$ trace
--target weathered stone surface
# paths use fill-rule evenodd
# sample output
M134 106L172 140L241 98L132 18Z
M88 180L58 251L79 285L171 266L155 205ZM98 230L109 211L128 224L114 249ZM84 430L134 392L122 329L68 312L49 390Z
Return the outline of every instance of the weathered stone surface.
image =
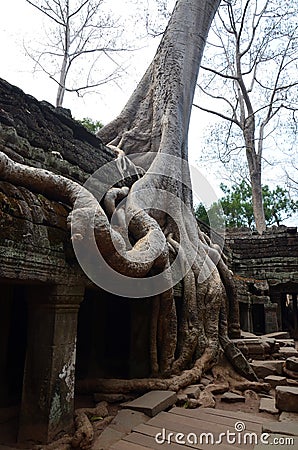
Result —
M78 122L72 119L70 112L62 108L56 108L46 102L40 102L33 97L25 94L22 90L0 79L0 124L1 128L0 139L1 150L17 161L35 167L41 167L72 178L80 182L85 182L87 176L115 157L110 149L103 146L102 142L93 134L89 132ZM59 156L54 152L58 152Z
M290 337L288 332L280 331L276 332L270 333L263 335L263 337L268 338L273 338L282 340L285 339L289 339Z
M271 422L263 424L262 427L262 431L267 433L274 434L280 434L294 436L298 436L298 429L297 424L296 424L292 422L288 423L284 422L280 422L274 421L276 422Z
M194 398L188 398L187 403L187 408L192 409L194 409L200 406L201 406L201 404L199 400Z
M244 393L245 399L248 400L258 401L259 397L259 396L255 391L248 389L249 390L245 390Z
M293 379L287 378L287 384L290 386L298 386L298 379Z
M275 406L275 399L273 398L261 398L259 407L259 411L262 412L266 412L272 414L278 414L279 411L278 410Z
M229 389L229 384L227 383L221 383L217 384L213 383L210 383L206 388L208 391L215 395L220 394L222 394L228 391Z
M258 337L255 334L241 330L241 337L247 339L254 339Z
M279 343L280 347L295 347L295 343L294 339L277 339L276 341Z
M286 358L291 357L296 357L298 360L298 352L295 348L291 347L281 347L278 353L280 357Z
M136 426L149 420L149 417L145 414L141 412L127 409L124 409L119 411L109 426L114 429L121 432L128 433Z
M251 364L252 367L256 374L259 378L264 378L269 375L282 375L282 370L284 362L283 360L270 360L258 361L254 360Z
M176 405L179 406L183 406L187 403L188 399L188 396L185 394L181 393L179 394L178 392L177 397Z
M149 417L141 412L129 410L120 410L110 424L92 444L91 450L106 450L110 448L110 446L117 442L132 431L132 429L140 424L146 423L149 419Z
M215 399L211 392L210 392L205 389L206 390L202 391L198 400L200 406L204 408L214 408L216 404Z
M277 386L276 391L276 406L279 410L283 411L294 412L298 412L298 387L282 386Z
M288 412L282 411L279 417L279 421L282 422L294 422L296 427L298 428L298 413L290 412Z
M230 392L227 392L222 395L221 400L222 401L229 403L245 402L245 397L241 395Z
M123 408L128 408L136 411L140 411L152 417L176 403L177 399L176 393L171 391L165 391L158 390L149 392L138 398L130 402L123 404Z
M268 383L274 388L277 386L287 385L286 377L279 376L275 375L269 375L264 378L264 381Z
M126 434L122 432L116 430L108 426L92 444L91 450L104 450L108 449L114 444L123 438Z
M296 372L297 372L298 375L298 357L292 356L286 360L286 368L291 371Z
M251 359L264 360L267 356L272 354L276 350L276 346L272 346L273 344L270 345L266 340L256 337L250 337L252 338L238 339L232 339L232 341L247 358Z
M202 386L206 386L211 383L211 378L203 377L202 377L200 381L202 382L200 383L204 385Z
M195 399L198 399L200 395L201 390L199 386L197 385L191 385L181 391L188 396L187 397Z

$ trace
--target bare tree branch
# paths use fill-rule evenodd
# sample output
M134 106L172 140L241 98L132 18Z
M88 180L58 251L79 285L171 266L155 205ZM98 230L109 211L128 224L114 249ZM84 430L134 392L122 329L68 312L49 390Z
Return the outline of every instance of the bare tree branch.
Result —
M29 4L33 6L54 22L55 26L51 31L57 37L50 43L53 47L48 52L49 45L45 45L46 49L38 52L40 57L28 55L34 60L35 64L49 76L54 81L58 84L56 106L62 106L65 92L75 92L80 93L87 89L102 85L104 83L119 77L118 72L114 77L109 74L102 77L102 81L90 84L89 81L94 78L90 73L99 69L98 56L100 53L106 56L110 52L116 53L133 49L128 49L116 42L120 35L121 30L117 28L115 20L101 12L100 7L102 0L79 0L74 10L70 10L70 0L39 0L39 2L33 2L33 0L26 0ZM81 82L82 78L77 82L78 86L74 87L69 86L73 81L69 81L75 69L78 65L77 62L80 56L85 56L90 66L84 68L84 77L87 82ZM56 58L55 64L60 67L59 80L53 73L53 58ZM47 56L51 58L47 64L46 60ZM103 71L104 65L101 65L101 70ZM117 64L115 71L118 71Z

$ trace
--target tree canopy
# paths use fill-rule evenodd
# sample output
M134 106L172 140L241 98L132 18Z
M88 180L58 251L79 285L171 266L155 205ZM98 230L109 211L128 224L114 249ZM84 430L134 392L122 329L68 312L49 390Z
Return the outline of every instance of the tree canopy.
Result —
M225 194L217 203L213 203L208 209L201 202L195 209L196 218L208 225L219 222L224 220L226 227L230 228L239 227L247 227L255 229L254 217L252 203L252 190L250 185L242 179L241 184L235 184L230 187L223 184L220 185L222 190ZM294 213L298 211L298 201L291 199L287 190L277 185L274 189L270 189L268 185L264 185L262 188L265 218L267 226L274 225L279 226L285 220L291 217Z

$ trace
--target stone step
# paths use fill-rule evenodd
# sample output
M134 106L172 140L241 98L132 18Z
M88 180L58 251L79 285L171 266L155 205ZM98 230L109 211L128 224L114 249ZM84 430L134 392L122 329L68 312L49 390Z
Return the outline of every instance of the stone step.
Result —
M259 378L264 378L269 375L282 375L283 373L283 368L284 360L253 360L251 364L251 366L254 371Z
M269 333L261 336L267 338L284 339L289 339L290 337L288 332L280 331L271 333Z
M276 406L279 410L283 411L294 412L298 412L298 387L286 386L277 386L276 389Z
M287 381L286 377L275 375L269 375L264 378L264 380L267 384L268 382L274 389L276 386L280 386L287 385Z
M120 440L125 436L131 432L134 427L149 420L149 417L141 412L129 410L120 410L118 413L109 425L92 444L91 450L104 450L109 449L112 445L116 443Z
M282 422L292 422L296 423L296 427L298 427L298 413L288 412L282 411L279 417L279 421Z
M295 343L294 339L276 339L276 341L280 346L281 347L295 347Z
M293 357L289 357L286 361L286 368L291 371L296 372L298 372L298 357L292 356Z
M198 399L200 395L201 389L199 385L191 385L186 388L182 390L182 393L186 395L187 395L187 397L195 399Z
M227 392L223 394L221 398L221 401L229 403L245 402L245 397L241 395L236 394L231 392Z
M149 392L138 398L130 402L123 404L122 403L122 407L142 412L148 415L148 416L153 417L162 411L170 407L175 404L177 400L177 396L175 392L171 391L156 390Z
M282 422L278 422L274 421L276 422L270 422L262 425L262 432L272 434L279 434L293 436L298 436L298 428L296 423L290 422L292 423Z
M298 357L298 351L293 347L281 347L279 351L278 350L278 355L285 358L292 357Z
M261 398L260 400L259 411L262 412L266 412L272 414L278 414L279 411L278 410L275 406L275 399L273 398Z

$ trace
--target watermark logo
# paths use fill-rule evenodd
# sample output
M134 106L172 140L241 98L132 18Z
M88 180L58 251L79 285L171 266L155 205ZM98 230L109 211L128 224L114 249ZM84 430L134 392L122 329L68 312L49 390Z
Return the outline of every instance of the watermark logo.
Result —
M251 431L246 431L246 423L239 421L234 424L234 430L229 430L219 433L206 432L198 433L186 433L169 431L164 428L155 435L155 442L161 445L166 444L170 445L173 443L187 446L198 445L206 445L215 446L223 444L227 444L231 445L235 444L244 446L248 444L250 449L252 445L264 444L270 446L292 446L296 448L295 437L285 436L278 436L267 433L263 433L259 434Z
M181 190L192 191L194 197L204 204L209 205L218 201L218 197L209 182L195 166L189 165L187 161L167 154L147 153L133 156L134 161L140 156L144 168L144 158L147 158L146 179L150 183L136 182L132 189L122 188L122 200L115 203L115 209L111 212L107 226L115 231L112 235L114 248L119 255L129 258L129 263L137 266L140 262L149 264L160 256L162 249L160 244L158 253L154 248L149 246L141 252L135 251L128 251L123 245L124 241L128 246L128 250L134 250L130 238L129 226L133 217L141 211L147 211L150 216L150 211L159 212L171 219L172 223L176 224L179 237L179 250L170 267L166 267L162 273L153 274L149 277L131 277L118 272L107 263L107 259L101 252L96 240L96 223L105 223L105 218L100 216L101 207L95 208L93 213L84 214L86 195L78 196L73 209L72 216L79 218L79 228L86 231L82 239L74 239L78 234L78 221L71 221L72 228L73 246L79 264L88 277L98 286L106 291L123 297L136 298L147 297L157 295L174 286L181 281L192 266L198 254L198 249L200 244L197 230L197 224L190 204L186 204L180 197ZM125 179L137 178L135 167L126 156L123 160L114 160L104 165L89 177L84 186L98 203L102 205L111 192L111 188L116 185L125 186ZM224 242L224 220L214 223L214 219L210 216L211 241L216 228L217 241L220 235L219 246L221 250ZM206 262L206 255L202 254L200 263L200 267L204 267L198 277L198 282L206 281L214 267L209 264L210 268L203 266ZM170 184L172 188L170 193L166 186ZM173 194L177 186L177 195Z

